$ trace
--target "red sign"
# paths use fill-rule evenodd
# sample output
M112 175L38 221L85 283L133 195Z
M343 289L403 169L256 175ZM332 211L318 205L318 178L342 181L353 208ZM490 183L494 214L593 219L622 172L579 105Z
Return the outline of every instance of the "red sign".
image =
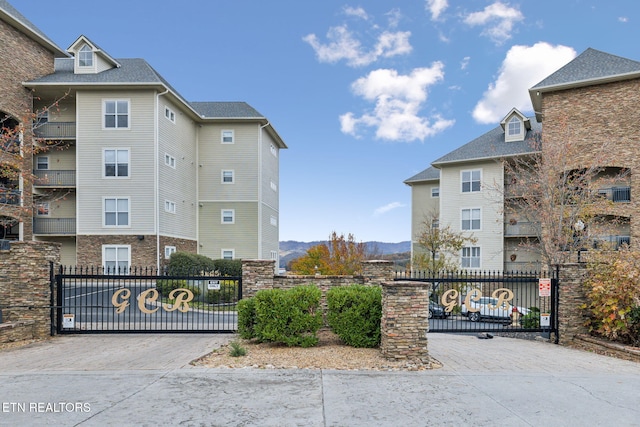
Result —
M539 296L542 297L550 297L551 295L551 279L546 278L543 278L539 279Z

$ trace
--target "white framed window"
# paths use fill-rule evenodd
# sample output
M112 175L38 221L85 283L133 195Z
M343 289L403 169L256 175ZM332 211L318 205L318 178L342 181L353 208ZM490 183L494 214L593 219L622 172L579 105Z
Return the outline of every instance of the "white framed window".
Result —
M273 226L277 226L278 224L278 222L277 217L272 215L270 218L270 224Z
M50 204L47 202L42 202L37 204L36 208L36 212L37 216L49 216L50 212Z
M49 122L49 111L50 110L46 109L42 111L41 111L36 114L36 126L41 125L43 125Z
M129 198L115 198L104 198L104 226L109 227L129 227Z
M461 264L462 268L480 268L480 247L475 246L473 247L466 247L462 248L461 260Z
M221 210L221 223L224 224L234 224L235 222L235 210L233 209L225 209Z
M104 116L104 129L128 129L130 124L129 121L129 100L104 100L103 106Z
M175 112L168 107L165 106L165 117L173 123L175 123Z
M131 252L130 245L103 245L102 250L103 268L107 274L128 274L131 262L130 256Z
M475 192L479 192L481 189L481 172L480 168L475 170L471 170L461 171L461 191L464 193Z
M278 153L277 147L272 143L271 145L270 143L270 150L271 154L275 157L277 157Z
M80 49L78 53L78 67L93 67L93 62L94 54L91 48L85 43Z
M168 200L165 200L165 211L169 213L175 214L176 212L176 203L172 201Z
M508 123L507 132L508 136L517 136L521 135L522 131L522 124L521 120L517 117L515 116L510 119Z
M481 230L481 208L473 208L471 209L462 209L461 214L461 230Z
M438 198L439 196L439 187L432 187L431 190L431 197L434 198Z
M39 170L48 170L49 168L49 157L47 156L37 156L36 163L36 169Z
M221 143L226 144L233 144L234 142L234 131L232 130L222 130L221 133Z
M166 259L170 259L171 255L172 254L176 252L176 247L174 246L165 246L164 251L165 260Z
M272 260L278 260L278 251L270 251L270 256Z
M232 170L222 170L221 173L221 183L224 184L233 184L234 182L234 171Z
M172 156L167 153L165 153L165 165L175 169L176 167L176 159Z
M104 149L104 177L129 177L129 149Z
M431 224L431 228L434 229L438 229L439 227L439 218L433 218Z
M277 188L277 184L273 181L271 181L270 184L271 189L275 192L277 192L278 186Z
M235 257L235 250L233 249L221 249L221 259L234 259Z

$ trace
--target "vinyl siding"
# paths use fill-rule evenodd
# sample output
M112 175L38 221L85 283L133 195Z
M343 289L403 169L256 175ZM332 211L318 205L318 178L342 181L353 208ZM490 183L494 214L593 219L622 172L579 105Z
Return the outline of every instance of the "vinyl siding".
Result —
M271 251L278 251L279 247L279 216L277 211L267 206L263 205L262 214L262 246L260 255L260 259L271 259ZM275 226L271 224L271 218L276 217L277 225Z
M215 125L211 124L203 125L199 133L199 195L200 201L217 201L230 200L258 201L258 193L259 172L258 163L258 136L256 124L239 124L235 123L227 125ZM234 170L234 184L221 184L221 170ZM234 144L221 144L221 133L222 129L234 131Z
M214 259L220 258L221 249L235 249L235 258L254 259L259 258L257 243L258 227L258 215L257 202L201 202L199 219L200 243L199 253ZM235 224L221 224L221 209L235 209Z
M38 113L48 109L48 118L49 122L76 122L75 105L75 98L69 94L68 96L57 101L46 102L38 101L34 101L34 107Z
M45 218L74 218L76 214L76 200L75 193L71 192L60 199L49 201L49 216L39 216Z
M277 148L277 144L273 140L266 131L262 130L262 174L260 182L262 190L262 202L277 211L279 209L278 205L279 201L279 157L281 151ZM271 182L274 182L278 188L278 191L273 191L271 187ZM275 157L271 151L272 144L275 147L276 153Z
M35 155L35 157L48 157L49 170L75 170L76 166L76 150L74 146L69 146L68 148L60 149L55 148ZM34 158L34 168L37 166Z
M197 185L198 162L197 157L197 133L195 123L181 112L176 105L169 103L165 97L159 97L158 109L159 147L158 153L159 189L158 208L160 233L169 236L193 240L197 239L197 212L198 208ZM176 202L176 214L165 212L165 200ZM165 106L170 108L175 114L175 124L165 117ZM175 160L175 168L165 165L165 154L171 155Z
M151 91L121 91L115 92L79 91L76 96L77 128L76 156L77 160L77 176L78 234L154 234L154 164L154 103L155 93ZM105 197L130 197L130 227L103 228L103 199ZM130 177L121 179L103 179L103 148L130 148L129 167ZM105 99L129 99L129 129L103 129L103 103Z
M497 162L487 162L485 163L477 163L444 167L441 170L440 201L440 226L450 225L453 230L461 231L461 209L480 208L482 213L481 222L481 230L474 230L472 235L479 240L474 246L481 246L481 270L502 270L504 261L503 250L503 232L504 226L502 202L502 195L495 189L496 185L501 187L503 182L503 166ZM463 193L461 189L461 171L478 169L482 170L481 181L481 192Z
M426 183L415 183L411 185L412 208L412 212L411 216L412 220L411 228L412 244L412 254L422 252L425 250L417 245L418 236L423 231L425 219L430 218L432 212L438 214L440 198L435 198L431 197L431 189L439 186L439 182L430 182Z

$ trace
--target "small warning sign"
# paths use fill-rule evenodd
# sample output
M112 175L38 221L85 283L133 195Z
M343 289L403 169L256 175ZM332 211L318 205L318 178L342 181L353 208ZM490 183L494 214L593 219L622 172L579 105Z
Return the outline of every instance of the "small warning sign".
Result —
M547 278L540 278L539 281L539 296L542 297L550 297L551 295L551 279Z
M220 281L218 280L208 280L207 287L208 290L220 290Z
M75 327L75 315L73 314L63 314L63 321L62 323L63 329L67 329L71 328L71 329Z
M550 314L546 313L541 313L540 318L540 326L541 328L545 328L550 327Z

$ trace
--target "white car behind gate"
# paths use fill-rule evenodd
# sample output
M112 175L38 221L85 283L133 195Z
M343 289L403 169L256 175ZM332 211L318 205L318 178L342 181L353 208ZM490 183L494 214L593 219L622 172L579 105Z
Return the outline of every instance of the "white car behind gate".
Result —
M504 301L498 307L498 299L490 297L481 297L476 301L470 300L469 303L470 307L476 310L469 310L467 306L463 302L461 309L463 315L468 317L470 321L477 322L483 319L490 319L508 321L512 320L513 311L514 307L520 315L523 316L528 314L530 310L526 308L512 305L505 301Z

